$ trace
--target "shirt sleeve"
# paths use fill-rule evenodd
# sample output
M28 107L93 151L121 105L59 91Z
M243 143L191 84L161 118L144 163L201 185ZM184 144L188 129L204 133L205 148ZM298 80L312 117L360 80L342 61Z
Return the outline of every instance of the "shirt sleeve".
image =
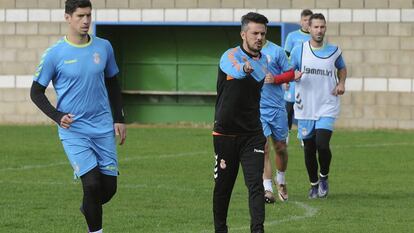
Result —
M109 41L108 40L106 45L107 47L107 53L108 53L105 70L105 76L106 78L110 78L115 76L118 74L119 70L117 65L116 62L114 53L113 48Z
M45 87L47 87L52 79L54 78L56 73L55 70L55 65L53 59L54 58L52 48L47 48L41 58L41 60L39 64L33 77L33 81L34 81Z
M302 46L295 46L297 47L293 48L290 58L290 62L291 66L294 70L300 70L301 68L301 62L302 50Z
M285 46L284 45L284 50L290 53L291 53L293 48L292 37L292 33L289 33L286 39Z
M346 67L344 60L342 56L342 54L336 59L335 64L335 66L338 70L342 69Z
M56 109L50 102L46 96L45 93L46 87L41 85L37 82L33 80L32 86L30 92L30 96L32 100L39 109L43 112L50 118L55 121L58 125L60 125L60 121L65 114L66 116L66 113L61 112Z
M289 65L289 60L286 54L282 49L278 49L278 55L277 53L278 63L282 70L282 72L285 72L291 69L292 68L290 64Z
M119 84L118 84L116 76L114 77L105 79L105 84L108 94L108 96L112 110L114 123L125 123L123 107L122 100L121 90Z
M269 64L268 64L266 56L265 57L262 53L262 57L258 60L255 60L251 58L248 58L249 61L253 69L253 71L251 74L251 75L255 80L259 82L263 80L268 72L269 72Z
M245 63L241 61L241 57L239 58L235 49L230 49L223 54L220 60L220 64L219 65L221 70L225 73L233 78L237 79L241 79L246 77L246 74L243 69L244 64Z

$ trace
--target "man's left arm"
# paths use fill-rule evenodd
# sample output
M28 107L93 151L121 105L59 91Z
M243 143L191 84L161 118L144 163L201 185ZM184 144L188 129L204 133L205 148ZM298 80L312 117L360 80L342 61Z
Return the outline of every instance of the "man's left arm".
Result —
M269 74L266 78L265 83L273 83L277 85L283 84L284 83L288 83L292 81L297 80L301 77L301 73L297 71L294 70L289 63L289 61L286 54L285 54L283 50L280 50L276 55L278 65L282 68L283 73L273 76L269 76Z
M345 82L347 75L347 71L344 60L343 59L341 54L336 61L335 64L337 71L338 83L335 89L333 94L336 96L339 95L343 95L345 92Z
M117 80L116 76L108 78L105 78L105 84L108 94L109 101L113 112L114 126L115 134L120 137L120 145L124 144L126 137L126 129L124 115L122 100L121 90Z
M125 142L126 136L126 129L123 108L122 101L121 90L116 77L119 71L118 66L117 66L114 53L113 48L109 41L107 41L105 46L107 51L108 57L106 64L104 73L105 75L105 84L108 94L109 101L113 112L115 134L121 138L119 144L121 145Z

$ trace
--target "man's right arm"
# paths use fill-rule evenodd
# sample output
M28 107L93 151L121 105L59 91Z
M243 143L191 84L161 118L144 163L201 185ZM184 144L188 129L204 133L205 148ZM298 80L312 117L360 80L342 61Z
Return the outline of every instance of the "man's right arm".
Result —
M238 79L246 78L244 77L248 74L246 74L245 69L245 64L242 60L241 62L239 56L237 49L230 49L222 55L219 66L222 71L233 78Z
M46 87L42 86L42 85L35 81L33 81L31 88L30 95L31 99L40 110L59 125L61 124L61 119L67 114L57 110L50 102L46 96L45 93Z

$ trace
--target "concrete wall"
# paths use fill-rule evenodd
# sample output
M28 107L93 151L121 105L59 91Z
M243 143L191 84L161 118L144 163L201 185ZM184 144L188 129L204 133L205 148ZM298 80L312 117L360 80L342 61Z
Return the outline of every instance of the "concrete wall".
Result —
M328 25L327 40L341 46L348 69L347 91L342 100L342 113L337 125L341 127L366 128L391 128L414 129L414 12L412 0L93 0L93 20L116 22L122 21L193 22L226 22L239 21L241 15L250 10L265 14L272 22L298 22L301 9L306 8L322 13L327 17ZM0 0L0 123L42 123L51 122L31 104L28 97L28 89L31 84L31 77L44 50L65 34L66 24L63 20L64 0ZM53 91L49 90L52 99L54 99Z

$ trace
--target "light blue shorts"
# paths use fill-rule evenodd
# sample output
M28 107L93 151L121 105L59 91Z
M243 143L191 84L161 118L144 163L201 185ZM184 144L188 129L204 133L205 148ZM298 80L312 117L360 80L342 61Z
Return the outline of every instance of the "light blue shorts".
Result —
M113 135L99 138L83 138L63 139L62 142L64 149L69 160L77 177L80 177L92 169L97 166L104 175L118 176L118 164L116 151L116 147L115 136Z
M271 136L275 141L286 141L286 139L288 135L288 125L286 109L285 108L282 108L278 109L273 109L273 111L262 111L261 109L261 114L260 119L261 121L264 134L265 137Z
M328 130L333 131L334 127L334 124L336 119L331 117L322 117L318 120L298 120L298 138L303 140L304 139L308 139L314 136L315 134L315 129L324 129Z

